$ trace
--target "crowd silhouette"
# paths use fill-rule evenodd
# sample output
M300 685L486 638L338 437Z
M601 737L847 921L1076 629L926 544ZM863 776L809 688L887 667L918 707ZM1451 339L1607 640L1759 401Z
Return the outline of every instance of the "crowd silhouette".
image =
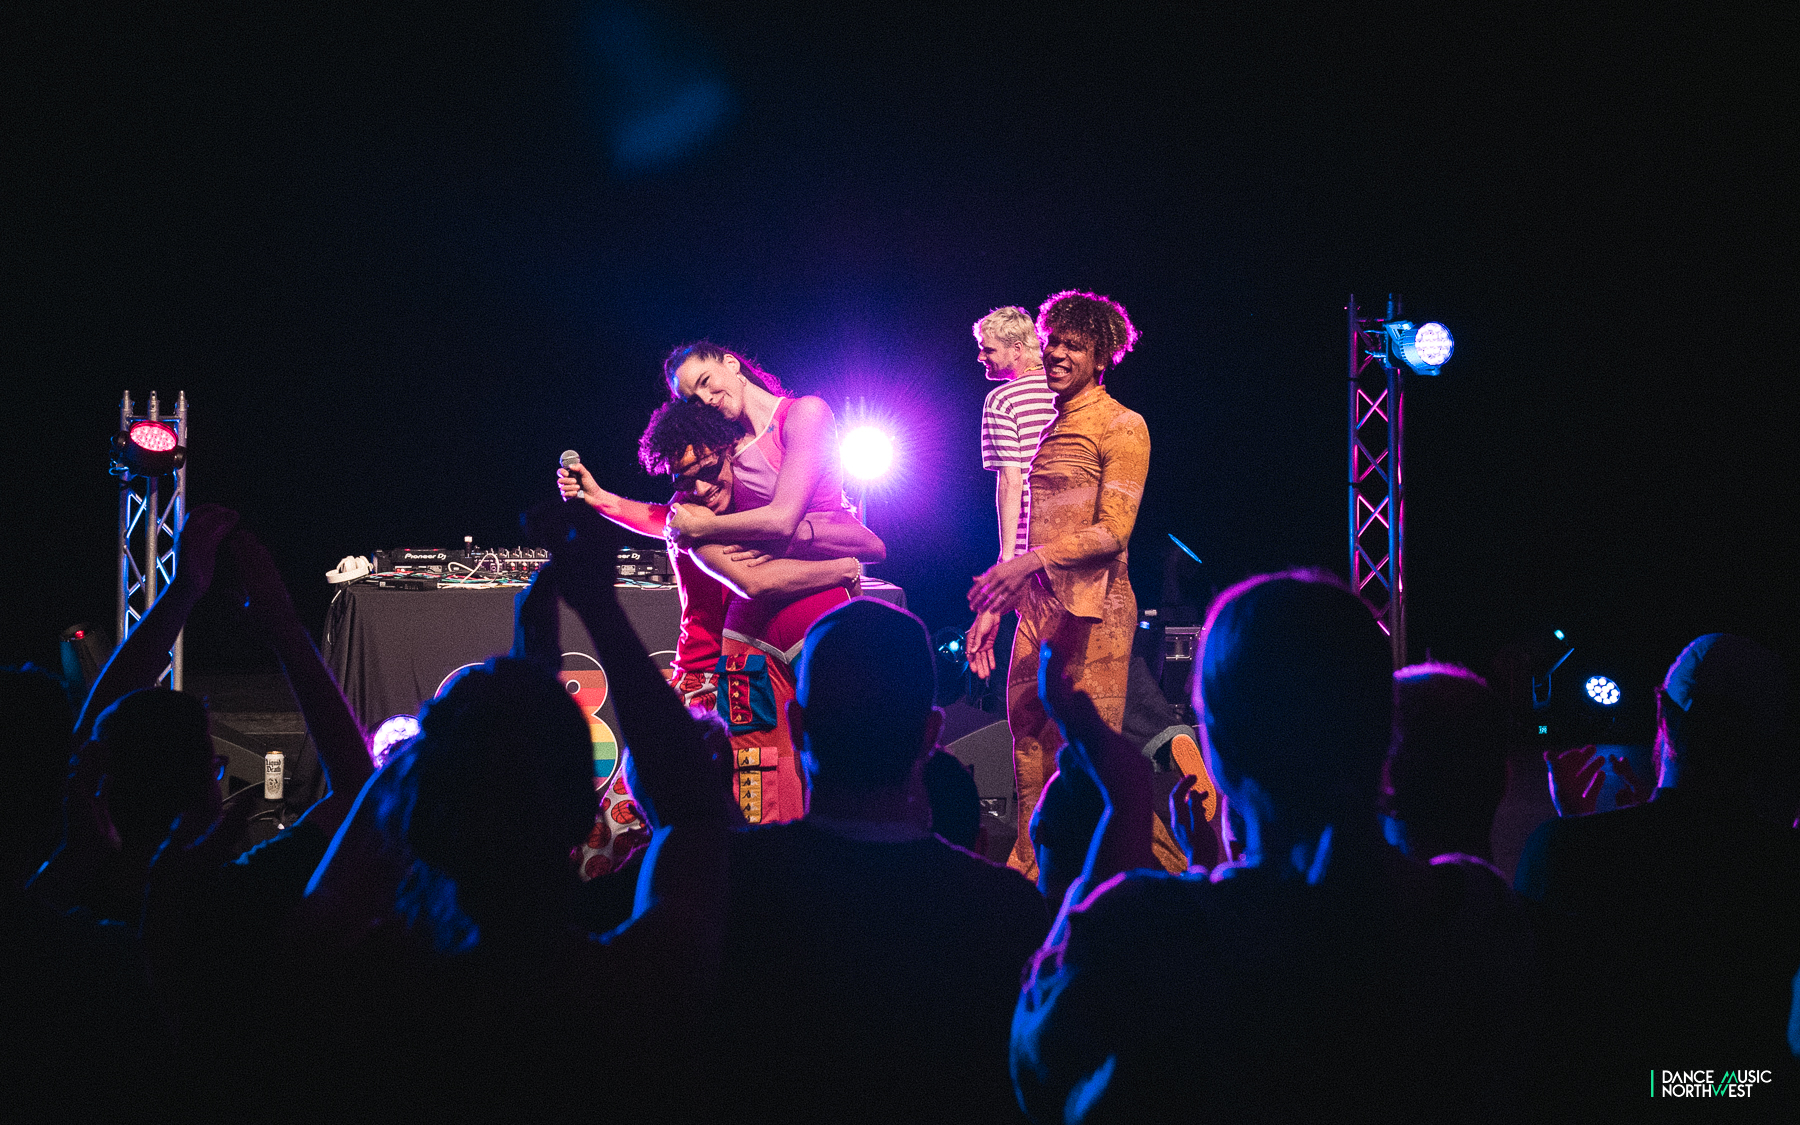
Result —
M1450 664L1392 670L1387 640L1367 608L1339 579L1315 570L1260 575L1219 594L1207 616L1194 690L1210 767L1239 830L1230 856L1178 790L1168 817L1193 866L1172 876L1152 857L1152 764L1044 659L1038 692L1068 740L1028 826L1039 882L984 860L974 781L938 744L933 650L917 616L864 597L825 613L807 632L787 721L807 785L804 817L747 827L733 793L731 735L715 715L688 710L646 653L613 594L618 530L585 505L553 503L527 515L527 532L552 558L518 602L515 648L459 676L422 710L420 733L373 769L362 730L301 625L266 551L232 511L201 505L187 517L175 579L75 708L52 678L33 669L0 672L5 1030L11 1085L48 1116L532 1118L771 1121L1562 1120L1661 1093L1661 1071L1751 1073L1741 1117L1792 1111L1800 1050L1800 777L1781 662L1749 639L1712 633L1678 654L1660 691L1655 785L1629 778L1616 811L1591 813L1595 751L1547 757L1561 815L1535 832L1509 888L1487 845L1507 775L1502 707L1480 676ZM328 780L325 796L272 839L236 855L248 803L222 800L204 703L152 685L190 610L217 584L281 662ZM632 789L654 834L627 865L584 883L569 858L593 826L597 803L586 722L558 680L558 598L587 625L611 680Z

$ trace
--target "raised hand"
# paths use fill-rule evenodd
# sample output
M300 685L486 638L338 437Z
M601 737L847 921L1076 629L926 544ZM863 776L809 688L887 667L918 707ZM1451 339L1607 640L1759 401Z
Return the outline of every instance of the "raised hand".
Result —
M585 592L611 591L614 580L618 548L624 542L616 525L601 517L590 507L573 507L553 502L536 506L523 516L522 523L528 542L551 550L558 588L569 601Z
M221 545L236 527L240 519L237 512L216 504L201 504L189 511L179 533L176 581L188 585L196 597L211 587L216 568L217 555Z
M1546 751L1543 756L1548 770L1548 780L1553 804L1560 816L1584 815L1595 811L1604 779L1605 758L1593 744L1554 752Z
M1050 717L1068 740L1058 755L1058 771L1090 776L1106 804L1080 879L1067 898L1051 935L1056 939L1071 903L1121 872L1155 866L1152 839L1155 820L1151 790L1151 766L1141 753L1103 720L1089 694L1075 689L1067 672L1066 654L1057 654L1048 640L1042 646L1039 670L1039 695Z
M252 623L265 634L270 634L294 621L296 616L290 595L268 550L248 529L238 528L226 540L224 549L235 565L244 593L244 607Z
M558 568L553 562L539 569L528 588L516 596L514 643L511 656L532 662L553 675L561 669L560 625L557 594Z
M1195 791L1198 777L1190 774L1183 776L1169 796L1169 819L1173 838L1191 865L1209 869L1221 860L1218 840L1209 823L1210 817L1207 808L1210 799L1216 799L1214 794L1207 790Z
M91 689L74 732L76 739L85 739L101 713L126 693L155 685L169 662L169 653L195 605L213 582L221 543L235 530L239 514L221 506L208 504L195 507L186 516L179 535L177 568L174 577L142 620L119 645Z

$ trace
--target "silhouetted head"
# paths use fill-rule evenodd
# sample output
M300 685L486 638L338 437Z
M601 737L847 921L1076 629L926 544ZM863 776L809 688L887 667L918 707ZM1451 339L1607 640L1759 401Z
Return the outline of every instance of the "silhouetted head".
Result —
M904 787L915 762L930 749L924 744L935 688L934 657L923 622L911 613L873 598L857 598L820 617L808 631L797 667L797 701L805 711L800 751L813 786L860 793Z
M0 669L0 839L4 840L0 871L17 885L55 850L61 829L61 791L69 769L74 712L61 684L42 670Z
M931 828L934 834L957 846L971 850L975 850L980 826L980 799L974 779L968 768L952 754L942 749L933 749L927 757L922 770L922 778L931 809Z
M504 909L532 909L529 897L570 874L569 854L592 830L597 808L589 727L561 682L526 661L498 657L466 672L425 708L407 776L408 806L404 820L406 840L415 856L456 880L460 900L478 922L497 903Z
M1454 664L1428 663L1407 666L1394 674L1395 709L1392 746L1386 766L1385 809L1402 826L1408 853L1424 860L1449 851L1489 858L1492 823L1507 784L1504 717L1498 696L1474 672Z
M1767 649L1739 635L1716 633L1702 636L1686 646L1669 669L1658 695L1658 728L1660 784L1712 791L1731 787L1755 794L1782 823L1790 822L1800 793L1800 764L1788 733L1788 679L1781 660Z
M214 753L205 706L198 697L154 687L128 693L105 710L95 724L94 737L102 746L106 765L105 797L109 815L127 851L149 852L161 844L177 817L190 815L211 821L219 806L219 766Z
M1368 607L1337 578L1324 571L1298 570L1255 576L1223 592L1210 609L1203 632L1200 675L1195 678L1195 704L1222 785L1235 804L1242 779L1253 779L1280 815L1295 823L1324 822L1344 813L1373 812L1391 732L1393 686L1389 642Z

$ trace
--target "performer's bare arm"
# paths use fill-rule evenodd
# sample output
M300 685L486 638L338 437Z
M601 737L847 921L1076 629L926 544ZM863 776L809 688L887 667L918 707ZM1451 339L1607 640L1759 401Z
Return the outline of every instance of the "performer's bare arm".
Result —
M999 559L1003 561L1013 558L1017 550L1017 531L1022 503L1023 471L1015 466L1001 466L996 472L996 506L998 518L1000 546Z
M860 564L853 558L813 561L783 558L773 558L758 562L745 561L740 556L746 553L725 544L703 544L693 549L694 555L703 567L741 597L750 598L769 596L788 598L802 596L841 586L854 590L861 574Z
M559 490L564 499L580 498L611 521L628 530L659 539L664 536L668 507L664 504L650 504L619 496L600 487L586 468L578 462L571 470L558 468L557 481Z
M886 559L886 545L849 512L840 510L828 513L810 513L802 522L785 553L785 557L793 559L823 560L850 557L864 563L879 563Z

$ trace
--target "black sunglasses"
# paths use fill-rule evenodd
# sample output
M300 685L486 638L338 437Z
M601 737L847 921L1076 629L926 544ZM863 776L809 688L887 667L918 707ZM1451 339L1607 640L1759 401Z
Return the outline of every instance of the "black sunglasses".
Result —
M718 458L706 464L701 465L686 473L670 473L671 481L678 490L687 490L697 483L716 484L726 464L725 458Z

